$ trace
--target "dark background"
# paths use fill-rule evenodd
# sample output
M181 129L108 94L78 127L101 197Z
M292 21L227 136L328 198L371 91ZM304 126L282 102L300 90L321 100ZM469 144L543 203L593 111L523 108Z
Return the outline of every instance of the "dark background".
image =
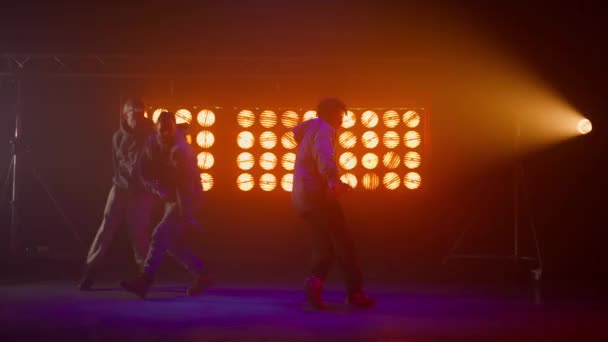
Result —
M132 54L124 73L142 70L138 58L155 58L152 68L156 77L102 78L28 75L22 79L24 141L33 149L29 155L88 246L99 224L111 178L110 137L116 128L120 101L129 95L141 95L149 103L181 103L225 106L312 106L323 95L337 95L353 106L398 106L421 105L430 109L430 141L424 153L423 187L416 192L354 194L345 203L368 278L402 284L413 279L434 277L448 269L440 263L463 228L472 226L472 234L463 247L469 251L509 253L512 201L512 157L489 158L493 151L487 148L496 121L492 114L450 110L438 84L450 82L443 72L460 68L457 63L450 63L451 52L461 49L459 22L474 32L479 32L515 55L595 125L592 134L563 141L525 155L526 175L531 207L539 233L548 283L579 282L594 286L604 282L607 263L604 256L605 228L604 192L605 104L605 37L602 8L591 2L580 2L566 7L532 2L489 5L483 2L419 4L327 2L319 3L245 2L227 1L219 5L181 4L162 7L126 5L1 5L0 52L83 54ZM292 214L288 193L241 193L227 180L208 193L209 234L195 239L196 246L224 278L299 277L308 258L304 231ZM20 206L22 247L49 246L48 256L60 254L63 264L75 268L84 252L31 177L24 173ZM5 75L1 80L1 135L6 142L12 133L16 91L14 80ZM126 234L120 234L109 256L107 268L125 273L130 255ZM236 154L232 141L217 143L216 166L228 170ZM218 112L218 123L228 137L233 113L226 109ZM9 222L7 206L2 206L2 250L6 252ZM238 68L208 62L229 57L239 57ZM181 58L197 57L209 64L179 65ZM195 79L183 77L188 73L209 75ZM8 161L8 142L1 157ZM508 266L488 262L490 269ZM467 63L477 63L473 54Z

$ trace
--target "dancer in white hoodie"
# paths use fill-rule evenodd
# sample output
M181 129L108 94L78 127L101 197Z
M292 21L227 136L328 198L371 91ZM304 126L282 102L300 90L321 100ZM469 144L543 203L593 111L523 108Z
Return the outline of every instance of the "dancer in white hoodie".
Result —
M309 301L316 308L321 310L324 306L322 298L323 283L328 274L334 259L338 260L346 275L347 303L360 307L371 307L375 301L363 291L362 276L357 260L355 247L341 206L338 200L340 196L352 188L340 181L335 155L334 143L336 130L341 124L346 111L346 105L339 99L329 98L321 101L317 108L317 118L306 121L292 129L298 145L296 156L292 196L294 208L306 223L313 237L313 263L310 277L307 281L305 287Z

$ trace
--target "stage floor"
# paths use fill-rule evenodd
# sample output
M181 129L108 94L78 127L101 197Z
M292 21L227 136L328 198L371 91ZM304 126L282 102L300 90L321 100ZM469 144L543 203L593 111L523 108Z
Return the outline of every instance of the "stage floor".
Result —
M37 339L48 341L182 341L351 341L355 340L376 341L410 341L440 339L481 340L606 340L608 317L603 303L591 301L568 301L537 305L527 296L477 292L445 285L395 288L370 286L369 290L377 297L377 306L370 310L349 309L344 303L344 293L335 285L325 291L329 309L319 313L308 307L298 284L267 285L218 285L203 296L192 298L183 295L187 284L157 283L147 300L142 300L122 291L115 283L100 284L94 292L80 293L71 282L55 281L0 285L0 341L17 341Z

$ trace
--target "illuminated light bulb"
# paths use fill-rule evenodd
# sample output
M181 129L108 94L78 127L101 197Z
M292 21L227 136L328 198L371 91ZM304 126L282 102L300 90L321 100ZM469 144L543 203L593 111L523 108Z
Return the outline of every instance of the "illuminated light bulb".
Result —
M259 183L260 187L263 191L271 191L275 189L277 185L277 181L275 176L272 174L268 173L261 175Z
M248 149L254 146L255 139L252 133L248 131L243 131L238 134L237 139L237 143L240 148L244 149Z
M238 155L237 160L237 166L242 170L248 170L252 169L255 163L255 161L254 157L251 153L247 152L243 152Z
M409 148L414 148L418 147L421 143L421 138L419 133L415 131L408 131L404 136L404 144Z
M242 110L238 113L237 117L237 121L240 126L244 128L248 128L252 126L255 122L255 115L252 111L248 110Z
M203 127L207 128L212 126L215 122L216 118L214 112L210 110L204 109L199 112L197 116L197 122Z
M237 185L240 190L244 191L248 191L252 190L255 184L255 181L252 175L247 173L243 173L238 176L237 181Z

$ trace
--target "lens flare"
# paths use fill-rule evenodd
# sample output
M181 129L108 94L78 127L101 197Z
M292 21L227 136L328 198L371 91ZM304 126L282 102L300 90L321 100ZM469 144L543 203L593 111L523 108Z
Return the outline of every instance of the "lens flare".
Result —
M409 189L413 190L419 188L421 184L421 177L418 173L414 172L409 172L404 178L404 186Z
M266 131L261 134L260 137L259 141L262 148L267 149L271 149L275 147L277 143L277 136L271 131Z
M201 186L202 184L203 191L209 191L212 187L213 189L214 181L212 175L211 175L207 173L201 173L200 177L201 181Z
M237 121L240 126L244 128L247 128L252 126L255 122L255 115L252 111L246 110L242 110L238 113L237 117Z
M266 110L261 113L260 118L260 122L263 127L267 128L271 128L275 126L277 122L277 116L275 112L270 110Z
M421 138L419 133L415 131L408 131L404 136L404 144L409 148L414 148L418 147L421 143Z
M590 120L586 119L582 119L578 122L577 126L577 129L580 134L587 134L591 132L592 130L592 124Z
M343 116L342 125L342 127L346 129L351 128L356 124L356 118L354 113L350 111L347 111L346 115Z
M293 188L293 174L290 173L283 176L281 180L281 187L287 192L292 192Z
M357 158L354 153L350 152L344 152L339 158L339 162L341 167L346 170L351 170L356 167L357 163Z
M197 116L197 122L203 127L207 128L212 126L215 122L216 118L214 112L210 110L204 109L199 112Z
M342 133L341 133L339 137L339 142L341 146L345 149L350 149L354 147L356 145L357 139L354 133L350 131L346 131Z
M299 118L298 114L294 111L285 111L282 116L281 123L287 128L291 128L295 127L298 123L299 122Z
M290 171L294 170L295 164L296 154L291 152L284 155L283 156L281 160L281 163L284 169Z
M377 126L379 122L379 118L377 114L373 111L369 110L361 114L361 123L367 128L373 128Z
M212 132L205 130L202 131L198 133L196 140L198 145L202 148L208 148L212 147L215 141L215 138Z
M421 163L421 157L419 153L414 151L409 151L411 152L407 152L404 158L404 162L406 167L410 169L415 169L419 167Z
M364 147L369 148L374 148L378 146L379 142L379 138L377 134L375 132L371 131L367 131L362 135L362 139L361 140Z
M281 142L282 146L286 149L294 149L297 145L297 144L294 137L294 133L292 132L285 132L281 138Z
M385 126L389 128L394 128L398 126L400 121L400 119L399 115L396 111L392 110L388 110L390 111L386 111L383 115L383 121Z
M370 170L376 168L379 162L379 159L377 155L373 153L366 153L362 158L362 163L363 167Z
M237 160L237 166L242 170L248 170L252 169L255 163L255 161L254 157L251 153L247 152L243 152L238 155Z
M268 152L264 152L260 157L259 164L260 162L260 167L265 170L271 170L275 168L277 164L277 158L275 154Z
M363 177L362 179L363 187L368 190L374 190L378 188L380 182L379 177L377 174L373 173L366 173Z
M396 189L400 186L401 182L400 178L398 174L393 172L390 172L385 174L383 179L383 183L386 189L390 190L394 190Z
M237 185L240 190L244 191L248 191L252 190L255 184L255 182L254 178L251 174L245 173L238 175L237 181Z
M197 162L200 169L206 170L211 168L214 164L214 156L209 152L202 152L198 154L197 158Z
M251 132L247 131L243 131L238 134L237 139L237 143L240 148L244 149L248 149L252 147L253 147L255 140L254 136Z
M273 174L267 173L261 176L259 181L260 187L263 191L271 191L275 189L277 185L277 181L275 176Z
M357 182L358 184L357 178L356 176L350 173L346 173L341 176L340 179L342 182L347 184L353 189L357 187Z

